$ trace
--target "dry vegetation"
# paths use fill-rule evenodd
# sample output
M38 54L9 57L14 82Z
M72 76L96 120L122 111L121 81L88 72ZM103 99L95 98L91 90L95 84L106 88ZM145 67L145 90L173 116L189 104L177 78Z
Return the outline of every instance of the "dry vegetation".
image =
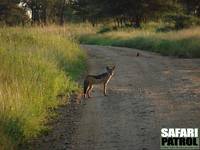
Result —
M36 136L42 132L46 128L44 125L48 118L52 113L50 108L54 108L58 106L59 102L56 98L57 95L62 93L67 96L73 91L79 90L79 86L75 81L85 68L85 55L83 51L82 52L71 36L72 32L71 31L79 32L78 27L71 27L70 30L66 27L60 27L52 26L43 28L42 27L22 28L18 27L14 28L1 28L0 31L0 84L0 149L14 149L23 141Z
M134 48L161 53L163 55L175 56L179 57L192 58L199 58L200 56L200 30L199 26L194 28L181 30L179 31L174 31L163 33L165 32L156 32L152 30L145 30L123 29L115 31L108 32L101 34L89 34L83 35L79 38L81 43L90 44L105 45L118 46Z
M75 81L84 70L85 68L85 55L83 51L81 51L77 43L78 39L82 43L91 44L106 45L128 47L141 49L160 53L166 55L191 58L200 57L200 27L178 31L173 31L165 33L157 32L153 30L143 29L144 30L126 29L122 29L115 31L106 32L102 34L98 34L99 27L92 27L87 24L76 25L74 24L69 24L62 27L54 26L54 25L47 27L32 27L26 28L16 27L10 28L6 27L0 29L0 87L0 149L14 149L22 142L36 136L46 129L45 124L49 117L53 114L49 108L54 108L58 106L59 102L56 98L56 96L61 93L69 96L72 91L80 90L80 88Z

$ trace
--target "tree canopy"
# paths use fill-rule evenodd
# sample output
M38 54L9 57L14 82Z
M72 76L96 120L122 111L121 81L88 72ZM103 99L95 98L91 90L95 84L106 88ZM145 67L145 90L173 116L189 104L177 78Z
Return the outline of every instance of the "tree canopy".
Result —
M115 22L117 26L130 25L130 26L139 27L142 22L152 21L152 20L156 21L161 19L167 14L180 14L189 15L197 17L200 17L200 0L0 0L0 21L6 24L10 25L22 23L23 24L27 22L28 18L26 14L27 9L30 12L32 17L30 19L32 23L41 24L54 23L62 25L66 22L73 20L75 18L79 21L89 21L94 25L100 22L105 21L111 21ZM22 4L23 7L19 7L19 3Z

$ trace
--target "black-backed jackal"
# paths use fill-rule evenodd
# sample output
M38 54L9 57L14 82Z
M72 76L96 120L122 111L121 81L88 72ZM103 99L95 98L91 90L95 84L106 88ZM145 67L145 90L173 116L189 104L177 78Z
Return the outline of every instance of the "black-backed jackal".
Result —
M110 80L114 74L115 66L111 67L106 66L108 67L106 67L107 72L104 73L99 75L89 75L85 78L84 83L84 97L85 99L87 95L89 99L91 96L91 92L94 84L104 84L104 94L106 97L106 93L107 85Z

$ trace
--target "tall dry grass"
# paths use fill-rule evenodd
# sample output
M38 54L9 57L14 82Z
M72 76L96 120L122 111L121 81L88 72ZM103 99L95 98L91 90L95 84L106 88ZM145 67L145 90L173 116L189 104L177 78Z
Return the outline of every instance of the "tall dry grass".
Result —
M51 113L50 108L54 108L58 106L59 102L56 98L57 95L61 93L68 95L73 91L79 90L78 84L74 81L81 73L85 68L85 55L83 51L81 51L78 45L71 36L74 29L66 27L58 28L60 27L53 26L42 28L44 27L22 28L18 27L14 28L1 28L0 31L0 149L15 149L17 145L25 140L38 135L45 129L44 125Z

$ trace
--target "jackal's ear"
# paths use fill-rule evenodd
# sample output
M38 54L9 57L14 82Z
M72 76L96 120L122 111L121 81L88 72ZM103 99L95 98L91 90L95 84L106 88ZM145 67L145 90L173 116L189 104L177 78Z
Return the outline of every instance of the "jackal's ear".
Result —
M115 64L112 69L114 70L116 68Z

